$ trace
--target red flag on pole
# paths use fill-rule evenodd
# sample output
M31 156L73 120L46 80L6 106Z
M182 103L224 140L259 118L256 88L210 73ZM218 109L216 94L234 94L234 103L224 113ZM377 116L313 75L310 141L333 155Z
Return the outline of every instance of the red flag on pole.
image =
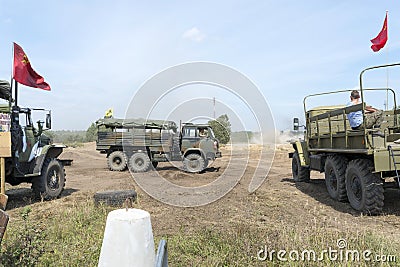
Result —
M386 14L384 22L382 29L378 35L373 39L371 40L372 46L371 44L371 49L375 52L377 52L384 47L388 39L387 26L387 11Z
M35 72L32 67L27 56L21 47L14 42L14 58L13 77L16 81L27 86L41 89L50 91L51 89L49 85L44 80L44 78Z

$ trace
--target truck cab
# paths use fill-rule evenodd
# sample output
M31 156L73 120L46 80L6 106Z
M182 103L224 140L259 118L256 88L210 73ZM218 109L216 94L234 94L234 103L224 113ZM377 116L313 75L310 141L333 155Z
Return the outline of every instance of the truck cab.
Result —
M188 154L196 151L200 152L206 162L208 163L208 160L213 160L216 158L221 157L221 153L219 150L219 143L215 136L213 131L211 127L207 124L199 124L185 123L181 130L181 152L184 157Z
M219 157L221 157L221 153L219 150L219 142L214 136L212 128L207 124L199 124L185 123L181 130L181 139L180 137L181 145L181 152L183 159L183 166L185 171L193 173L200 172L204 170L208 165L210 160L214 160Z

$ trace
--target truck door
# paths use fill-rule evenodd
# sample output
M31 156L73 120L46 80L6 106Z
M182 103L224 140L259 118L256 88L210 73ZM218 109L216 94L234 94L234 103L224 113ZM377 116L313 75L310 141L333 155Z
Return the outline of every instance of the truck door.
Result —
M198 132L196 127L189 126L185 126L183 129L182 134L182 140L181 151L183 152L190 148L198 147L198 145L200 138L198 135Z

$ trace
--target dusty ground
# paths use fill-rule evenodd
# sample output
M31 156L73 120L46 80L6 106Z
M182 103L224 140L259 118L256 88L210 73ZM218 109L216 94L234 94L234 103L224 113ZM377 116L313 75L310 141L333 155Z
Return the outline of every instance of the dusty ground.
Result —
M97 191L134 188L139 192L139 207L150 212L155 235L160 236L176 233L183 228L188 231L205 227L214 227L220 229L226 229L238 222L243 224L258 227L275 224L296 225L302 224L306 225L323 223L324 227L355 232L361 232L369 230L378 233L390 234L397 243L400 239L400 204L400 192L396 190L386 190L385 197L384 215L371 217L367 216L362 216L351 208L348 203L338 203L329 198L322 175L318 173L312 173L312 179L310 183L295 184L291 177L291 160L286 156L291 147L287 145L281 145L277 147L272 167L264 183L255 193L249 193L247 189L251 178L255 170L259 148L252 146L250 160L243 177L232 191L219 200L205 206L190 208L185 208L170 206L152 198L139 188L128 171L120 172L112 172L107 169L106 157L95 150L95 144L91 143L78 148L68 148L63 154L63 158L69 158L74 160L72 166L66 167L67 179L66 189L63 194L62 199L78 197L82 194L92 194ZM202 174L187 174L167 163L159 164L158 172L172 183L185 186L196 186L208 184L217 178L225 169L230 159L229 150L225 148L222 152L226 156L217 160ZM9 188L10 199L8 209L11 216L14 208L25 204L18 200L21 194L29 194L27 189L15 189Z

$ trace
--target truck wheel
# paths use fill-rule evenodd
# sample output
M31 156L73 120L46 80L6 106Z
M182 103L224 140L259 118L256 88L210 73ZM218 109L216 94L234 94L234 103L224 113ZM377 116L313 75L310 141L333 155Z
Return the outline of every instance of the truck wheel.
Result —
M121 151L114 151L108 156L107 161L107 163L110 170L115 171L122 171L126 169L127 165L127 161L125 153Z
M348 199L351 205L354 209L372 215L380 214L384 205L384 192L383 183L381 179L378 175L371 172L373 168L373 164L370 160L362 159L357 159L349 162L346 172L346 187Z
M151 162L147 154L146 154L142 152L137 152L139 153L135 153L130 157L129 164L129 169L133 172L145 172L149 170Z
M292 162L292 172L293 178L295 182L308 182L310 179L310 169L307 167L301 166L301 164L299 156L297 151L295 151L293 155Z
M342 202L347 200L346 186L345 179L345 174L348 161L345 157L337 155L328 156L325 162L325 181L328 192L331 198Z
M205 161L201 155L194 153L192 153L185 156L183 163L185 172L186 171L192 173L197 173L203 171L205 168Z
M65 184L65 174L63 166L58 159L51 158L47 158L43 164L42 169L41 175L33 179L32 184L32 188L36 196L47 200L59 197L64 188Z

